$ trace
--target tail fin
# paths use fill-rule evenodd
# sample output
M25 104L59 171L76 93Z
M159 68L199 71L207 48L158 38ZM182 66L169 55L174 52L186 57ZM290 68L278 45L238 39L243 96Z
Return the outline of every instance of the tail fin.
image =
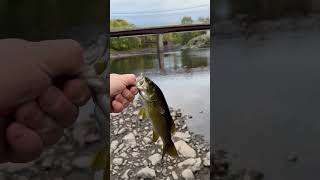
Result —
M162 160L165 154L169 154L170 156L175 158L178 157L178 153L176 149L172 140L171 140L166 144L165 144L163 148L163 151Z

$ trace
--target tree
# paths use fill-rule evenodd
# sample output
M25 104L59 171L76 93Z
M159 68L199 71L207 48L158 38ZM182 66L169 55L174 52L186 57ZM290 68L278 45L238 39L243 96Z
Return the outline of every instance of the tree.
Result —
M192 18L188 16L184 16L181 21L181 24L192 24L193 22Z

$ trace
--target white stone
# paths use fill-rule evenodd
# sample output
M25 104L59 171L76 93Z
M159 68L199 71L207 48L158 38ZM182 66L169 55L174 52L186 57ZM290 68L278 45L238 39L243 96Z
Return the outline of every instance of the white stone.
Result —
M181 140L179 141L174 143L177 150L183 157L189 157L194 158L196 157L196 153L195 150L190 147L185 141Z
M121 157L126 158L127 158L127 154L124 152L120 154Z
M123 159L121 158L117 158L113 159L113 164L116 165L121 165L123 163Z
M177 132L172 136L181 140L183 140L187 142L191 141L190 140L191 135L190 135L188 131L186 133L178 132Z
M191 180L195 178L194 177L193 173L190 169L186 169L181 173L183 174L181 174L183 178L187 180Z
M111 142L110 147L110 151L112 152L118 147L119 141L115 140Z
M119 130L117 134L120 135L124 133L125 131L126 133L126 128L123 128Z
M133 157L137 157L140 153L137 152L133 152L132 155Z
M122 120L121 118L119 121L119 124L123 124L124 122L123 118Z
M34 165L34 162L31 162L27 163L5 163L1 164L1 168L0 169L5 169L9 172L12 173L20 171L30 167Z
M147 144L151 143L151 139L147 137L145 137L144 136L143 141Z
M159 138L156 142L155 144L157 144L161 146L163 145L163 142L161 138L159 136Z
M124 136L122 140L124 141L124 143L128 144L132 147L135 147L136 146L136 142L135 137L133 133L131 133L127 134L126 136Z
M137 174L137 177L142 178L149 178L156 177L156 175L155 170L154 170L150 168L146 167L141 169L140 169Z
M120 177L123 179L129 179L128 173L132 170L131 169L127 169L123 175Z
M136 130L133 130L133 133L136 137L138 134Z
M139 113L139 111L135 111L134 110L133 115L136 115L136 117Z
M203 165L206 166L210 166L210 152L207 153L205 158L203 158Z
M85 156L76 158L72 161L72 165L79 168L83 168L84 169L89 167L90 165L90 163L92 159L90 156Z
M161 161L161 157L163 157L159 154L157 153L153 155L148 158L151 162L152 165L156 165L157 164Z
M181 169L185 167L191 169L193 173L194 172L199 171L200 169L201 163L201 161L202 163L201 158L195 158L197 159L190 158L178 164L178 167Z
M178 179L178 175L177 174L175 171L171 171L173 172L171 173L174 180L177 180Z

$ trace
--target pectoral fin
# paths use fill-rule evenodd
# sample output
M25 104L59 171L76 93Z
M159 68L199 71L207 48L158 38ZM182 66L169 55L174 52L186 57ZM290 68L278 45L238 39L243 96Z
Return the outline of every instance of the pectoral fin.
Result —
M138 114L138 118L141 120L146 118L145 108L141 107L139 110Z
M159 133L158 135L153 129L153 140L151 140L155 143L158 139L159 137Z

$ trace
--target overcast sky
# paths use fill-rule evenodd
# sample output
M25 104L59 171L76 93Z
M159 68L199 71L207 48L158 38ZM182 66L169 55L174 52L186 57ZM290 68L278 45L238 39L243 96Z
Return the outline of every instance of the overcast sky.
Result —
M201 16L207 17L210 16L210 0L135 0L110 0L110 15L111 19L119 18L122 19L126 19L130 22L135 24L138 26L149 26L164 25L175 24L180 23L182 16L191 16L194 20ZM189 8L193 6L195 8Z

